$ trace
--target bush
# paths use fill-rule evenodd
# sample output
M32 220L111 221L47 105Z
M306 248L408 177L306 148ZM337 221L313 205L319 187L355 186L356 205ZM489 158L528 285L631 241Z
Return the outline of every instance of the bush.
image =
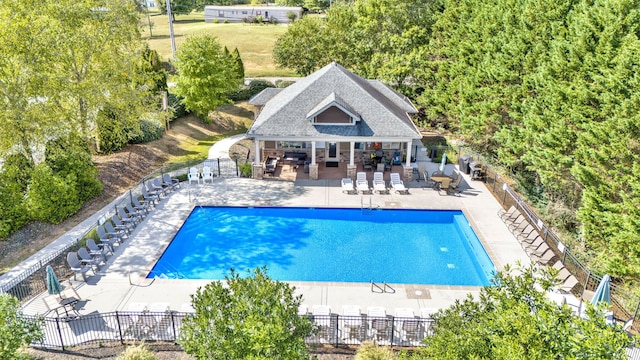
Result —
M180 96L173 93L168 93L168 107L172 110L173 114L171 120L173 120L184 116L188 114L188 112L185 107Z
M244 162L246 163L239 163L238 166L240 173L241 177L251 177L252 175L252 163L248 162Z
M155 360L156 358L153 352L146 348L145 344L137 344L139 345L130 346L125 349L125 351L118 356L117 360Z
M0 204L3 204L0 208L0 239L4 239L29 222L29 218L24 201L24 195L27 189L27 185L30 180L33 169L32 163L24 156L20 154L14 154L6 157L0 173Z
M247 85L242 85L239 89L232 92L228 94L228 98L233 101L243 101L248 100L255 95L259 93L266 88L275 87L274 83L264 80L253 80Z
M43 337L42 326L42 321L39 317L34 320L24 318L20 309L18 299L8 294L0 294L0 332L3 336L0 336L0 359L10 360L14 359L29 358L19 350L33 341L39 340Z
M103 186L98 179L98 171L93 162L86 142L76 135L69 135L48 143L45 154L46 162L57 177L65 179L65 178L74 179L75 183L75 189L78 200L82 203L96 196L102 192Z
M228 19L226 19L222 22L225 24L229 23Z
M98 112L97 120L99 147L99 151L105 153L112 153L122 149L128 144L128 138L125 128L125 124L122 120L116 109L104 108Z
M32 219L57 224L69 217L79 210L82 204L78 196L76 188L76 180L73 174L63 178L55 175L51 169L45 162L35 167L30 185L28 189L26 202L29 213Z
M295 83L295 81L285 80L280 80L280 79L275 81L275 86L278 88L285 88Z
M388 347L378 346L375 342L371 341L364 341L360 346L357 351L355 356L355 360L393 360L397 359L396 354Z
M164 134L164 127L161 113L154 113L152 114L147 114L148 118L140 120L140 133L136 136L132 137L130 143L136 144L145 143L156 140L160 139Z
M214 19L213 22L214 24L218 24L219 23L219 19Z

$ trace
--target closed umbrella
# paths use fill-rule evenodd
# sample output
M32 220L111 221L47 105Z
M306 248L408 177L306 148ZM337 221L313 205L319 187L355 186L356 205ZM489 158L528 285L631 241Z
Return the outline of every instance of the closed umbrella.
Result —
M609 275L604 275L595 291L593 298L592 297L591 302L594 306L601 302L605 302L609 305L611 303L610 294L610 279Z
M45 270L46 274L46 278L47 292L52 295L57 295L61 293L62 289L62 287L57 277L54 272L53 268L49 265L47 265Z
M446 153L443 153L443 154L440 166L439 168L440 172L444 173L445 168L447 160L447 158Z

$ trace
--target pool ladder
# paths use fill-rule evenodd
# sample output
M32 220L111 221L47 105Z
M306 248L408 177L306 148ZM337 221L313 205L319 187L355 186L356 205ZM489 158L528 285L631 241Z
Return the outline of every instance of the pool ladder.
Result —
M371 292L380 293L389 293L394 294L396 291L389 285L384 281L382 282L382 286L376 283L372 280L371 281Z
M367 208L364 201L364 195L362 195L361 200L361 211L363 215L370 215L372 211L373 207L372 201L372 197L370 195L369 199L369 203Z

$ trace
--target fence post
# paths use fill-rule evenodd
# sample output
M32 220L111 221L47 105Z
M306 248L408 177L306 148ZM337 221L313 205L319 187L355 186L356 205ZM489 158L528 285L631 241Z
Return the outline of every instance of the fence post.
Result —
M237 178L239 176L239 172L238 163L237 157L235 157L234 160L235 160L236 174Z
M124 341L122 332L122 328L120 322L118 314L118 311L115 311L116 321L118 329L118 333L120 338L121 344L124 345Z
M55 320L58 333L60 340L62 351L65 351L64 343L61 330L60 327L59 320L60 322L59 318L56 317Z
M392 326L391 327L391 331L390 346L393 346L394 342L395 322L396 324L395 317L391 317Z
M177 336L175 322L174 316L175 312L173 311L170 312L171 318L172 329L173 335L173 340L174 342L177 341Z
M221 175L220 162L220 158L217 158L217 163L218 173L218 177L222 176Z

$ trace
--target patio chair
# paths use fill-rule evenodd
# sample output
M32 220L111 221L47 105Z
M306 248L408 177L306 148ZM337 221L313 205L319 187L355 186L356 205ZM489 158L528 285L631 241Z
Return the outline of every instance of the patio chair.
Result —
M342 339L348 341L350 340L359 343L362 337L364 327L363 324L362 316L360 307L356 305L343 305L343 314L341 323Z
M405 186L403 182L400 178L400 174L398 173L391 173L390 176L390 183L395 192L400 193L409 194L409 190Z
M168 173L164 173L162 177L163 185L167 186L172 192L180 187L180 183L179 179L175 178L172 178L170 174Z
M158 193L154 192L150 192L145 185L141 185L141 192L144 200L146 204L149 204L155 206L156 204L160 199L160 197Z
M93 270L91 265L86 265L82 264L76 252L68 252L66 258L67 262L74 274L74 280L77 280L77 274L81 274L84 281L86 282L86 274L89 270L93 271Z
M90 254L93 256L102 256L104 261L106 262L106 257L108 252L109 252L113 253L110 248L110 247L105 244L99 244L101 245L96 244L94 239L90 238L86 240L86 245L88 249Z
M450 184L448 188L446 190L448 195L449 194L454 193L452 194L459 193L462 191L458 191L458 187L461 185L462 179L462 177L459 173ZM457 174L457 172L454 172L454 174Z
M377 340L380 343L386 343L390 345L389 341L390 337L391 325L390 320L386 316L386 311L383 307L379 307L368 307L369 331L369 338Z
M406 343L409 345L416 345L421 340L422 326L422 322L415 318L414 314L412 309L408 308L397 308L396 311L396 317L395 315L397 329L399 329L399 337L402 343Z
M96 229L98 237L100 242L103 246L107 246L113 254L113 245L117 243L117 238L109 236L106 231L103 225L99 225Z
M133 207L131 203L125 203L125 208L129 215L133 216L134 220L138 221L136 222L141 222L142 218L147 214L144 210L138 210Z
M366 193L370 192L370 189L368 181L366 178L366 172L359 172L357 173L356 182L356 188L358 192Z
M155 191L156 191L161 195L167 196L166 195L170 190L170 188L165 185L160 178L155 178L151 183L154 190Z
M555 256L555 254L552 249L545 244L539 249L530 253L529 254L532 260L541 265L547 265Z
M314 324L318 329L317 335L323 340L327 343L331 343L330 334L329 330L331 323L331 308L328 306L315 305L312 311Z
M120 218L122 222L134 224L138 222L139 219L137 218L135 214L129 213L127 213L123 207L118 207L117 210L117 214Z
M126 230L122 229L119 230L115 229L112 223L108 221L106 221L103 225L107 235L110 237L116 238L117 241L121 243L124 241L124 235L128 236Z
M383 178L383 173L381 172L374 172L373 185L374 192L378 192L381 193L379 194L388 193L388 190L386 186L385 182Z
M197 184L201 183L200 182L200 176L199 172L197 168L191 167L190 169L189 167L188 180L190 185L193 181L194 182Z
M213 177L214 177L210 167L208 166L204 166L202 170L202 180L203 184L208 182L206 181L208 181L211 183L213 183Z
M120 231L124 231L128 234L130 234L133 230L135 226L132 222L128 222L128 223L124 222L116 215L114 215L111 219L116 230Z
M89 252L86 247L80 247L77 253L79 257L82 264L91 265L93 270L94 274L99 267L102 262L102 257L92 256Z
M341 181L342 191L345 193L349 194L353 193L357 193L355 189L353 181L352 182L351 178L343 178Z
M147 203L144 204L139 201L136 197L133 197L132 200L133 206L136 211L144 211L145 215L149 213L151 209L151 206Z

